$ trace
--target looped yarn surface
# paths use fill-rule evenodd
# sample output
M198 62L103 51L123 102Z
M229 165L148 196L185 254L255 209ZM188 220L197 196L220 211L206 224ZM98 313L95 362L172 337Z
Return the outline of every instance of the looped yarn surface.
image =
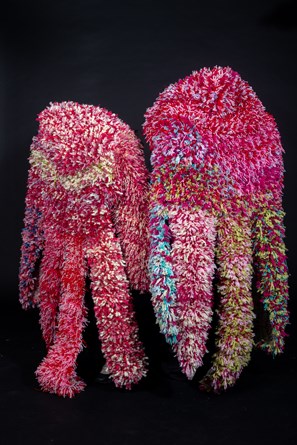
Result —
M40 322L44 339L48 349L47 354L35 373L43 390L71 397L84 388L85 384L75 373L77 355L82 349L82 334L86 318L84 300L86 275L90 276L90 285L102 349L110 374L116 385L129 388L146 373L146 359L138 337L138 330L133 311L129 285L143 292L148 288L147 263L148 243L146 214L147 198L147 175L140 143L132 130L114 114L102 108L70 102L53 103L38 115L39 130L31 145L30 165L24 225L21 263L19 279L20 301L24 308L37 305L40 309Z
M219 300L216 348L211 369L201 383L202 388L219 391L233 385L247 363L254 343L253 324L255 316L251 287L254 266L257 290L257 300L261 300L267 321L262 338L256 345L274 355L283 352L286 334L285 329L288 322L288 276L284 235L282 199L283 175L282 145L274 119L266 110L248 83L229 67L216 67L212 69L205 68L166 88L145 115L144 132L152 152L152 167L150 197L150 254L149 265L152 300L159 325L178 358L183 372L191 379L202 362L213 313L213 280L216 275Z

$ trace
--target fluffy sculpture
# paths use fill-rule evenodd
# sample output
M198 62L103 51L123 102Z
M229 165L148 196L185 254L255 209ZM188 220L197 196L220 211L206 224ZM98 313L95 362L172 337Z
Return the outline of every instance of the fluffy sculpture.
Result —
M85 384L76 374L75 370L77 357L82 348L82 334L86 318L84 300L86 275L90 277L92 295L102 349L110 373L115 385L130 388L132 383L137 383L146 372L146 359L138 337L138 330L133 310L129 285L144 292L148 287L147 264L148 244L147 225L147 175L140 144L133 131L114 114L102 108L70 102L53 103L38 115L39 130L31 146L29 178L25 214L21 262L19 280L20 300L24 309L37 305L40 309L40 324L48 352L35 373L43 390L70 397L84 388Z
M172 346L184 373L191 379L202 362L213 312L213 278L217 276L219 301L219 318L216 336L216 350L211 368L201 383L201 388L217 392L233 385L249 360L254 341L253 326L254 314L251 288L254 265L258 298L268 321L263 337L258 346L274 355L283 352L286 334L285 329L288 319L288 275L285 250L282 200L283 178L282 145L274 119L265 109L250 86L231 68L216 67L212 69L205 68L171 85L161 93L145 116L144 131L152 152L152 167L150 201L150 233L151 243L149 265L152 300L161 331Z

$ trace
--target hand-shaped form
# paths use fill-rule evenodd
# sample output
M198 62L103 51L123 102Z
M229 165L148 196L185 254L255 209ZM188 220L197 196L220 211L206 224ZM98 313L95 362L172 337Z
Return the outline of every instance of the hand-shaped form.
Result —
M50 104L39 116L39 131L32 144L24 229L20 273L20 301L24 308L36 305L40 306L41 328L49 353L35 372L43 390L71 397L86 385L75 374L76 357L82 348L82 332L86 317L84 299L86 274L90 276L92 293L102 349L109 370L116 385L129 387L146 374L145 357L137 334L138 330L134 316L129 288L129 280L132 287L143 291L148 288L147 264L147 225L146 216L147 190L147 175L139 142L133 131L114 114L98 107L68 102ZM35 272L40 258L40 273Z
M168 87L147 111L144 131L151 148L153 170L151 178L150 205L150 227L151 247L149 264L152 298L159 326L177 355L183 372L191 379L202 362L212 315L213 291L213 280L217 264L219 304L219 322L217 330L217 350L213 359L213 365L200 387L217 391L234 384L249 359L253 343L253 302L251 290L252 268L254 263L259 298L270 323L259 346L274 355L283 351L288 312L287 307L288 291L282 204L283 173L282 148L278 131L273 117L267 113L251 87L229 68L216 67L212 69L203 69Z

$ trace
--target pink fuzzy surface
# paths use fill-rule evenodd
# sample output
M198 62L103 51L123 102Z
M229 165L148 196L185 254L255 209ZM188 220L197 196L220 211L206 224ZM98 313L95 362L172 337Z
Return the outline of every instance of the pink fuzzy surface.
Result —
M37 304L40 309L40 322L48 353L36 372L41 386L44 390L71 397L83 389L84 385L75 374L76 358L82 347L82 333L85 321L84 296L86 274L90 275L93 300L103 352L115 384L129 388L146 374L146 361L143 349L139 341L129 286L144 292L148 289L147 258L148 253L147 214L147 175L140 143L133 131L114 114L102 108L70 102L52 104L39 115L39 133L33 140L29 162L31 166L29 175L20 272L20 300L24 308ZM40 272L35 268L41 258Z
M285 251L282 200L283 178L282 145L274 118L267 112L250 85L229 67L216 67L211 69L205 68L171 85L162 92L145 115L144 132L152 152L152 166L150 197L150 226L151 240L150 269L152 300L161 330L170 341L185 373L192 378L204 355L211 316L212 284L214 273L214 255L218 264L219 322L217 333L217 351L214 356L214 365L203 385L218 391L233 384L248 361L253 344L252 320L254 316L251 290L252 264L257 278L258 297L262 302L269 319L267 337L259 346L274 354L283 351L286 325L288 321L288 276ZM166 223L173 238L164 240L162 225L157 226L158 217ZM168 277L170 277L170 292L168 296ZM220 221L226 221L226 228Z

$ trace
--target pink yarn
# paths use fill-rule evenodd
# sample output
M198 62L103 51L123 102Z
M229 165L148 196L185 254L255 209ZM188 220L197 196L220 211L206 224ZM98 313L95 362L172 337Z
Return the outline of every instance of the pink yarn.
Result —
M148 289L147 262L148 243L146 214L147 198L147 174L140 144L133 131L114 114L102 108L70 102L52 104L39 115L39 131L31 146L30 165L20 272L20 301L25 309L31 305L38 305L40 309L40 322L48 353L36 372L39 383L44 390L69 397L82 390L85 384L75 375L76 357L82 348L82 333L86 318L84 299L86 274L90 276L92 293L102 349L112 378L117 386L130 387L146 374L146 360L140 343L128 285L143 292ZM40 272L36 268L39 257L41 261Z
M202 383L202 387L218 391L233 384L249 360L253 344L253 302L251 292L252 262L255 266L258 294L269 320L265 337L258 345L275 355L283 351L286 325L288 321L288 276L285 251L282 200L283 176L282 145L274 119L265 109L250 86L231 68L216 67L212 69L204 68L166 88L145 115L144 132L152 152L152 166L150 201L150 222L151 248L149 264L152 298L160 328L173 348L186 375L192 378L206 350L205 344L210 326L212 307L212 281L214 274L214 255L217 259L220 301L219 315L220 319L217 331L217 349L211 370ZM163 234L165 225L172 238Z

